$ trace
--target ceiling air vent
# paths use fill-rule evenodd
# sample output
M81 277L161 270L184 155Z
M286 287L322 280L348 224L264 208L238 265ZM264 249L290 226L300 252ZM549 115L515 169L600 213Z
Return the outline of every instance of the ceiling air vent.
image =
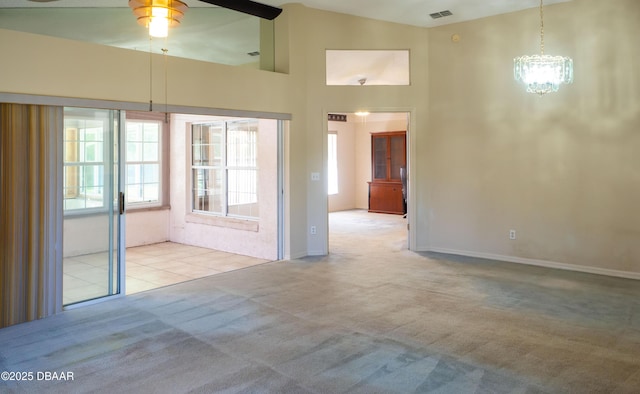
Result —
M443 10L445 11L442 11L430 14L430 15L433 19L437 19L442 17L451 16L452 14L452 12L448 10Z
M247 53L248 55L253 57L261 55L260 54L260 52L258 51L255 51Z

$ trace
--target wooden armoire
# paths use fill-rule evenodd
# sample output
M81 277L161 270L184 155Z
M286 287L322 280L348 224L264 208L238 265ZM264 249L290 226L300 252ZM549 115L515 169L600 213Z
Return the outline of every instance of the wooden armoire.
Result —
M406 131L392 131L388 132L371 133L371 150L372 179L369 183L369 212L400 214L404 214L404 199L402 189L401 168L406 168Z

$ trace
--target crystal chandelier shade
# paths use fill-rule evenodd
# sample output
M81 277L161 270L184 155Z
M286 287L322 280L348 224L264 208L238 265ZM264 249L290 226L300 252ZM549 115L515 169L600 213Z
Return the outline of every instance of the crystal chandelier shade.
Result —
M518 57L514 59L514 78L518 81L523 82L527 88L527 92L543 95L549 92L554 92L558 91L561 84L569 84L573 82L573 60L568 57L544 55L544 48L543 1L540 1L540 45L541 51L540 55L527 55Z

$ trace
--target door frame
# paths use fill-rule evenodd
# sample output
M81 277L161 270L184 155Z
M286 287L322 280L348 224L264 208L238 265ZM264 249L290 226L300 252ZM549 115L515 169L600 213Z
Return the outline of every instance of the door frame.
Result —
M371 113L406 113L408 117L406 128L406 158L407 180L407 250L416 251L417 241L416 226L412 226L411 223L416 223L417 219L417 210L412 208L411 201L416 201L415 192L415 172L416 165L415 160L416 156L415 152L416 142L416 123L415 119L416 109L413 107L367 107L367 111ZM320 179L326 179L326 174L328 163L328 115L331 113L345 113L352 114L363 109L362 108L353 108L346 109L323 109L323 134L322 147L323 145L322 163L323 177ZM325 211L324 217L326 232L318 232L319 235L324 233L324 249L326 253L330 253L329 237L329 223L328 194L324 193L325 203L321 206Z
M99 303L108 300L126 296L126 274L125 270L126 252L126 239L125 235L126 221L125 214L126 210L124 205L125 199L126 153L126 136L125 131L126 111L112 108L99 108L83 106L73 106L73 108L79 108L94 109L102 111L110 111L109 123L114 127L111 140L113 146L105 148L109 153L107 166L117 165L117 184L111 194L105 197L105 201L111 201L113 205L108 206L110 235L109 244L108 288L111 292L112 288L115 293L62 306L62 310L69 310L88 305ZM115 269L118 274L118 282L114 286L113 282ZM105 179L105 184L114 185L113 179ZM115 267L113 262L112 253L116 250ZM61 293L63 299L64 286L62 286ZM62 263L61 270L65 269ZM61 161L60 166L65 165Z

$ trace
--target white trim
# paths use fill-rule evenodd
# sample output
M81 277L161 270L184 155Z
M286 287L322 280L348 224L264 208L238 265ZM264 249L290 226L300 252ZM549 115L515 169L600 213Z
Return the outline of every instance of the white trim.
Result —
M119 172L118 177L118 190L116 191L118 196L117 209L118 214L117 249L118 253L117 266L119 277L119 283L117 283L117 292L114 296L126 297L126 206L126 143L127 139L126 132L126 111L119 111L118 129L116 137L118 142L118 168ZM162 179L162 165L160 168L160 176ZM158 154L162 157L162 148ZM161 135L165 128L161 127ZM124 206L120 207L121 202ZM122 196L124 201L120 200Z
M277 259L282 260L285 255L285 184L286 180L285 175L285 150L284 127L284 121L278 119L277 126L277 191L278 195L277 200L277 243L278 247L277 254Z
M70 304L63 306L63 311L71 310L87 306L98 304L104 302L109 301L120 298L124 298L126 295L124 291L121 291L121 293L113 294L114 295L101 296L91 299Z
M407 154L406 160L407 182L406 188L407 226L407 249L412 251L416 248L418 236L417 226L418 222L418 209L414 207L414 203L418 201L417 194L417 170L418 166L417 159L418 156L417 151L418 147L417 130L417 109L412 107L406 111L408 117L407 122L406 138ZM424 232L425 238L428 238L429 231L427 230L430 224L428 220ZM430 142L429 136L426 140ZM428 206L424 208L428 210Z
M4 102L24 104L31 104L72 107L82 107L102 109L110 109L119 110L163 113L163 112L184 114L207 115L246 118L259 118L268 119L291 120L293 115L286 113L281 113L213 108L176 105L157 105L155 108L148 103L141 103L105 100L49 96L0 92L0 102Z
M162 206L164 193L163 190L165 180L163 174L164 162L162 161L167 160L163 154L164 150L164 137L165 129L163 120L155 119L139 119L126 117L126 113L123 129L123 139L125 159L124 162L123 176L127 177L128 171L127 169L129 165L140 165L141 167L147 164L158 164L158 192L156 200L146 201L137 201L135 202L129 201L128 188L129 184L125 177L123 184L125 196L126 204L127 209L135 210L140 209L158 207ZM137 161L131 160L127 157L128 151L128 145L130 142L128 138L128 125L131 123L148 124L156 124L158 127L158 143L157 161L153 162L146 161L142 158ZM141 144L143 153L145 144L150 143L144 139L144 128L143 126L142 140L133 142ZM141 168L143 174L145 169Z
M335 136L333 147L334 147L333 152L329 152L330 147L327 141L327 193L329 196L334 195L338 195L340 190L339 185L339 179L337 159L338 153L338 132L335 130L329 130L327 134L327 138ZM335 160L335 166L329 167L330 163L329 160L332 156Z
M479 252L465 251L443 248L426 248L424 251L480 258L522 264L557 269L579 272L630 279L640 280L640 272L625 271L571 264L542 260L518 257Z

